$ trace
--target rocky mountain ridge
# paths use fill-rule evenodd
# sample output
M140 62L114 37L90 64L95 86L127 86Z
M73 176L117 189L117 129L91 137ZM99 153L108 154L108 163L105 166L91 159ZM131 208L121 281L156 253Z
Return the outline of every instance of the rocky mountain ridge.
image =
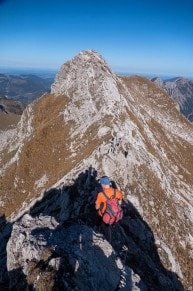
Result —
M125 290L176 290L186 289L192 285L192 263L193 211L192 176L193 148L192 125L177 111L176 104L168 94L148 80L139 76L121 77L114 74L102 57L96 51L84 51L62 66L57 75L50 94L45 94L26 108L17 127L12 132L1 132L1 177L0 197L2 221L1 225L3 242L1 246L2 262L7 261L7 272L5 264L1 271L1 281L15 288L24 281L25 287L42 288L48 278L53 291L63 284L68 291L72 287L82 291L81 283L92 287L99 274L96 266L96 278L90 267L91 257L81 251L84 244L90 251L98 250L96 258L100 259L102 254L103 264L108 266L107 271L111 273L110 265L117 265L115 274L111 279L111 283ZM95 223L96 212L94 208L94 203L99 186L97 178L104 174L108 175L124 194L124 219L112 229L112 240L107 243L100 226ZM114 255L110 264L104 260L114 251L121 261L116 261ZM66 236L67 246L61 247L60 237ZM74 249L67 248L73 241L76 245ZM100 243L96 242L96 236L100 236ZM19 237L18 244L15 244L15 237ZM7 244L7 254L4 248ZM58 277L64 278L59 282ZM104 290L109 290L107 285Z
M173 79L164 81L159 78L153 78L152 81L160 87L166 90L166 91L177 103L181 112L186 118L192 122L193 120L193 81L189 80L185 78L180 77Z

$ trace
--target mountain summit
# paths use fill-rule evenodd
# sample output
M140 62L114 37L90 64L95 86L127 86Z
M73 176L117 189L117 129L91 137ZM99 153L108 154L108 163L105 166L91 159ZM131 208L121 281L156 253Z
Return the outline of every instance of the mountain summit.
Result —
M190 287L192 283L193 221L193 180L193 125L180 114L173 99L164 91L145 78L137 76L123 77L114 74L106 62L97 52L91 50L81 52L71 60L62 65L52 85L51 94L45 94L26 107L16 128L0 132L1 184L0 191L2 242L0 248L2 267L0 272L1 284L7 284L12 288L23 288L30 285L37 289L46 286L48 290L100 290L98 284L104 284L104 290L178 290ZM124 218L112 228L112 239L108 243L96 222L96 214L94 204L99 187L98 178L104 174L109 176L124 195Z
M68 109L64 111L65 120L71 120L76 121L77 125L84 126L84 131L93 124L101 120L101 118L112 114L116 107L116 103L119 103L118 111L122 109L121 100L121 95L117 87L118 78L111 70L103 58L95 51L83 51L71 60L62 66L57 75L54 83L51 88L51 93L55 95L66 95L71 100ZM79 129L77 133L80 133Z

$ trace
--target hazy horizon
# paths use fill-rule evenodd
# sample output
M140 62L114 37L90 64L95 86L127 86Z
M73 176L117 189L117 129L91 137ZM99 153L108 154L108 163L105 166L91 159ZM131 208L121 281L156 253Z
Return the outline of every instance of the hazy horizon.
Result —
M21 67L22 68L16 67L18 68L10 67L0 67L0 74L16 75L29 74L36 75L42 77L56 77L54 76L58 73L59 67L58 69L50 68L39 68ZM156 77L158 77L164 80L169 79L176 78L180 77L185 78L192 80L193 80L193 77L189 76L172 75L168 74L159 74L148 72L150 73L140 72L127 72L115 71L113 70L116 74L125 76L138 75L143 76L149 79Z

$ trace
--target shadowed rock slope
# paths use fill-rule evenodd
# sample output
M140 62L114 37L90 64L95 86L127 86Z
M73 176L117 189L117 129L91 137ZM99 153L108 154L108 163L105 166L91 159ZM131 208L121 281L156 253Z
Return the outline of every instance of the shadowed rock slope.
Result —
M88 266L94 251L92 247L97 250L97 258L111 259L103 265L108 265L107 271L111 273L110 265L115 264L115 273L109 286L115 286L128 289L133 284L133 290L180 290L192 286L193 212L192 176L193 172L193 126L176 110L176 104L168 94L148 80L138 76L120 77L113 73L103 58L96 51L83 51L62 66L57 75L50 94L46 94L26 107L16 130L1 133L1 146L0 161L1 165L0 196L1 214L4 220L3 229L6 234L2 247L2 259L6 261L5 247L10 235L7 251L7 267L2 268L2 279L13 287L20 283L13 281L16 275L26 280L17 279L27 286L47 283L37 279L43 269L48 274L51 286L65 283L69 290L75 286L81 290L81 284L88 284L91 291L95 278ZM110 245L101 234L103 232L95 220L94 202L98 189L97 178L105 174L116 182L118 188L124 193L125 206L125 218L112 229L112 238ZM17 251L13 251L16 236L21 237L17 246L21 251L21 258L16 264ZM30 252L34 240L35 253ZM41 261L42 252L49 252ZM82 252L81 238L86 246ZM67 244L60 245L65 236ZM51 265L53 270L52 275L48 272ZM59 282L59 273L63 279L63 283ZM75 249L69 248L74 241ZM118 257L118 262L114 256L114 251Z

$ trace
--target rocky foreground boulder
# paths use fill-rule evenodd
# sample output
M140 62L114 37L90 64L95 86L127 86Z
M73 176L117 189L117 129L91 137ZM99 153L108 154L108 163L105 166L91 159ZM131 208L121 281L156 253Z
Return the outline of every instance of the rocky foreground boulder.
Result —
M57 223L53 217L46 216L42 216L37 219L26 214L20 223L14 225L12 235L7 247L8 253L9 254L7 263L10 281L10 288L25 289L28 285L37 290L115 290L118 288L125 290L143 290L138 287L140 279L132 270L123 264L110 244L105 239L101 233L93 231L93 229L84 225L73 225L67 228L62 229L57 227ZM144 291L146 289L144 284Z

